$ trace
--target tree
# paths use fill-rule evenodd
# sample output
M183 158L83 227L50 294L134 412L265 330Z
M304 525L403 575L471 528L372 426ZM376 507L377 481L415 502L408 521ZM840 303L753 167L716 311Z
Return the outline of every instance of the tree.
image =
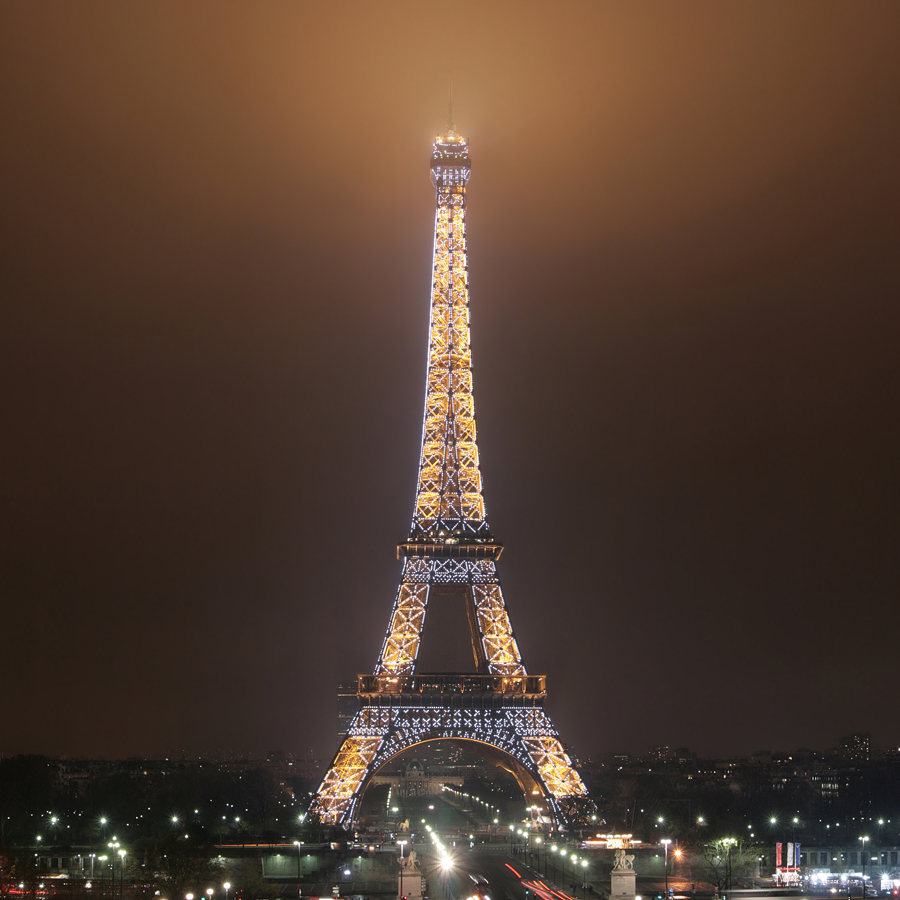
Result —
M154 855L154 869L161 875L169 896L183 897L188 889L199 897L207 884L217 876L217 869L213 859L212 848L198 841L183 839L173 836L159 844Z
M229 875L234 885L242 891L242 895L250 900L258 900L272 895L273 888L262 876L260 860L258 858L252 859L243 858L232 862L229 869Z
M740 839L730 838L723 838L701 845L700 852L704 880L714 884L717 890L729 890L737 884L751 880L756 873L759 853L757 845Z

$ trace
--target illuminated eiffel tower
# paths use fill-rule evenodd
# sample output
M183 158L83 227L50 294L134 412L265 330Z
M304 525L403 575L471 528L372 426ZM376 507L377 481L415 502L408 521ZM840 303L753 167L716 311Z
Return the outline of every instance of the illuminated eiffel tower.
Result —
M537 806L558 825L565 825L588 802L585 788L544 709L546 676L527 675L509 620L496 567L503 547L493 536L485 515L474 414L468 304L466 229L466 188L470 172L468 144L452 127L452 110L450 128L435 140L430 171L436 192L429 354L422 444L414 512L409 538L397 548L403 562L401 581L383 646L373 674L358 676L360 708L310 807L310 815L322 822L350 827L358 815L360 801L371 776L397 754L420 743L445 740L468 743L476 752L515 775L531 806ZM416 666L429 599L440 595L465 605L476 671L471 675L419 674Z

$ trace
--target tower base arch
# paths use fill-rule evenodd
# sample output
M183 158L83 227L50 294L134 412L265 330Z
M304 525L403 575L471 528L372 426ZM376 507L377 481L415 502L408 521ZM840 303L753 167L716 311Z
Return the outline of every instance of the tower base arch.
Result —
M441 741L466 743L483 757L510 772L528 797L541 803L547 816L560 828L567 824L567 800L584 795L584 788L574 769L549 718L540 705L526 706L510 702L478 708L467 705L462 708L435 698L435 702L421 705L400 704L363 706L355 717L346 737L321 785L309 813L321 822L351 828L358 818L361 799L374 774L398 755L420 744Z

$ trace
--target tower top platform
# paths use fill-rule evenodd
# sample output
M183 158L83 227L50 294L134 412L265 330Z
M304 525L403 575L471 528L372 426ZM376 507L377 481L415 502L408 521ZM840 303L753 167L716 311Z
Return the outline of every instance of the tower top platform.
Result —
M464 188L468 181L470 173L470 163L468 142L451 127L447 132L437 137L434 141L431 164L431 173L432 181L436 189Z

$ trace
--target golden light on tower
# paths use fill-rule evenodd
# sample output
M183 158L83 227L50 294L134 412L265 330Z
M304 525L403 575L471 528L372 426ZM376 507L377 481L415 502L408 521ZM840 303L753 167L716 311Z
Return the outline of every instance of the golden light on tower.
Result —
M496 566L503 547L492 534L486 516L478 452L473 391L466 233L466 190L470 173L469 144L451 127L434 141L430 170L436 197L427 372L421 449L412 522L408 539L397 547L404 567L385 639L373 675L359 675L360 709L317 794L309 812L324 822L347 825L351 822L368 779L385 761L425 738L469 741L509 759L524 790L544 799L557 819L566 819L569 807L586 797L586 790L542 705L546 693L544 676L527 676L509 618ZM466 605L475 675L418 675L416 667L431 592L436 590Z

